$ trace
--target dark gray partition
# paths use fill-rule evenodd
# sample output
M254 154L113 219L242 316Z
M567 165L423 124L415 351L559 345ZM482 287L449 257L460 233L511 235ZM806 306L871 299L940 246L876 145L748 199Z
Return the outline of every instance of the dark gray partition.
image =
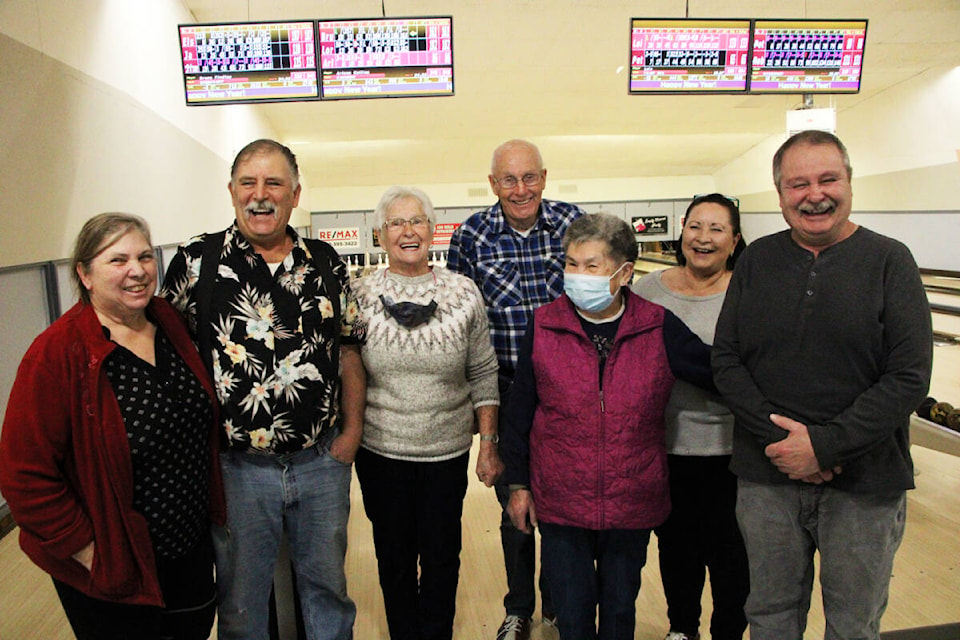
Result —
M69 261L64 259L53 262L56 275L56 294L59 300L59 310L61 314L70 309L78 300L78 295L73 285L72 278L70 274Z
M47 327L50 321L50 311L46 293L44 269L43 264L0 270L0 327L4 327L0 334L0 420L5 413L8 399L20 360L35 337ZM5 507L6 501L0 495L0 511Z

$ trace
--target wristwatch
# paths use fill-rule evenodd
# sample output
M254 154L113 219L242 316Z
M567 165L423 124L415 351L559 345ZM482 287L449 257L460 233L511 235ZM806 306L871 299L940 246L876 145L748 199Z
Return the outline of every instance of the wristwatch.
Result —
M489 441L495 444L499 443L499 434L480 434L480 441Z

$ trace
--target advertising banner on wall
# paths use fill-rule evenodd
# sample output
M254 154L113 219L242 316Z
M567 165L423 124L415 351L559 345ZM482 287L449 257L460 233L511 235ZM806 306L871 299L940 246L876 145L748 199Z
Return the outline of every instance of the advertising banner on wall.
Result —
M317 230L317 239L323 240L337 249L360 249L360 242L359 227L344 227L346 228L320 229Z
M669 216L642 216L630 218L632 225L637 235L660 235L669 233Z
M433 238L432 247L439 248L448 248L449 246L452 234L460 225L460 223L439 223L436 224Z

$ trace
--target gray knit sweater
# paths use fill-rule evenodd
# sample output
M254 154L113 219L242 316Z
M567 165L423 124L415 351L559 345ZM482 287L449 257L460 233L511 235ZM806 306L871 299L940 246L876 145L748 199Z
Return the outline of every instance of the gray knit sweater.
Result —
M362 355L367 374L367 398L362 446L382 456L407 461L440 461L455 457L469 450L472 442L475 408L485 405L498 405L497 359L490 342L487 317L481 294L472 280L435 266L431 273L411 278L381 270L356 282L354 290L361 316L367 326L366 342L362 347ZM424 305L435 299L438 307L428 322L411 329L402 326L386 312L380 299L381 294L396 302L407 301Z

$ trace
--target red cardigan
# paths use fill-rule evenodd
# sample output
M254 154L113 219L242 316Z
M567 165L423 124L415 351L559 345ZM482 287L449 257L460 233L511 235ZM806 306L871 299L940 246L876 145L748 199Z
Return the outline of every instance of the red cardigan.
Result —
M106 339L93 307L78 303L37 337L22 360L10 395L0 439L0 488L19 527L21 548L36 564L57 579L93 597L121 603L163 606L146 518L133 510L133 471L126 430L117 400L102 365L105 357L118 345ZM212 521L222 524L226 516L218 453L219 436L216 398L213 386L180 316L165 300L154 297L147 311L200 381L214 406L214 418L210 426L210 513ZM94 540L95 552L90 573L71 556Z

